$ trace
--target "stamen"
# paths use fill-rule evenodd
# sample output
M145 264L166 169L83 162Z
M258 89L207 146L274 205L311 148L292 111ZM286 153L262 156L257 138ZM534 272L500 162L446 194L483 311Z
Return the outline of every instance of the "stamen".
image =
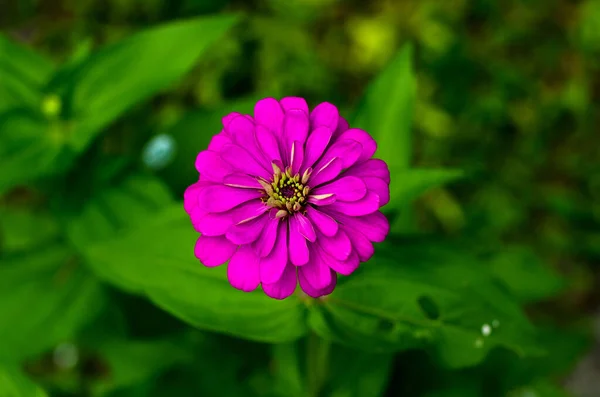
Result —
M281 169L277 166L275 162L274 163L273 161L272 166L274 173L274 175L280 175L281 173Z
M303 173L302 177L298 173L292 176L292 170L289 166L285 168L285 173L274 161L272 165L274 172L272 181L270 184L265 180L259 177L258 181L264 189L265 195L262 200L270 207L278 209L276 217L282 218L295 212L302 211L307 201L310 188L305 185L312 171L311 167Z
M303 183L301 184L305 184L307 183L309 178L312 173L312 168L310 167L308 168L307 168L303 174L301 182Z

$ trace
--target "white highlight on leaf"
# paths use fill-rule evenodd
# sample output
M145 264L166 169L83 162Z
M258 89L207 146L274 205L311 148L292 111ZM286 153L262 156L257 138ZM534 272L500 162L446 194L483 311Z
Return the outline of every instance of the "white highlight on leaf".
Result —
M491 326L488 324L483 324L481 330L482 335L487 337L488 336L491 334L492 330Z

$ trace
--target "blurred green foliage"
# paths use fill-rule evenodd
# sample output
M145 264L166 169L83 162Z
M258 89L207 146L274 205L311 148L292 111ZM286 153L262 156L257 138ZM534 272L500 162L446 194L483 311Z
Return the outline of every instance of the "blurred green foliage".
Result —
M560 384L589 345L588 314L598 306L600 242L600 137L597 132L600 86L600 1L553 0L373 0L174 0L22 0L0 3L0 349L0 396L332 396L337 397L402 396L566 396ZM258 293L244 294L228 286L224 269L205 269L192 256L195 234L181 206L182 190L197 179L194 157L221 128L221 116L232 111L250 113L258 97L301 95L312 105L326 100L335 103L353 124L373 133L392 172L391 203L383 209L392 222L392 237L378 247L376 256L323 300L311 301L297 294L280 303Z

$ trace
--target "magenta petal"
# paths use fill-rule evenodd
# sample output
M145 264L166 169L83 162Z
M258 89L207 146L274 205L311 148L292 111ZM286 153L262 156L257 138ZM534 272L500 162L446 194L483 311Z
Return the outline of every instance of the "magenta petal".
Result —
M336 198L335 194L331 193L326 193L328 194L311 194L308 199L308 203L313 204L317 206L324 206L329 205L335 202Z
M309 121L307 113L301 110L293 109L286 112L284 120L284 135L289 143L296 141L305 142L308 135L309 127Z
M342 214L335 214L336 218L345 225L349 226L354 229L357 230L371 241L376 242L380 242L384 241L389 231L389 222L385 216L381 212L377 211L377 212L362 216L349 216Z
M233 226L234 223L231 214L228 212L222 212L220 213L205 213L198 217L198 219L194 222L194 226L198 232L206 236L220 236L226 233L229 228Z
M352 251L350 255L345 260L340 260L331 256L326 253L322 253L324 259L331 269L340 274L347 276L351 274L359 267L360 263L359 258L356 252Z
M322 256L321 252L313 245L310 252L311 260L303 266L298 268L298 274L306 279L307 282L315 289L321 289L327 287L331 281L331 272L329 267Z
M247 222L259 216L268 210L270 208L260 200L251 200L235 208L231 212L231 217L234 224L238 224L242 223Z
M239 188L254 189L263 189L263 188L256 178L245 174L235 173L225 176L223 179L223 183L228 186L233 187Z
M278 226L277 235L273 249L269 255L261 259L260 264L260 274L261 282L268 284L277 282L281 278L286 265L288 263L287 244L287 226L284 222L280 222Z
M257 163L265 168L264 165L270 163L264 160L262 151L256 137L256 128L254 122L250 116L242 116L232 120L227 129L229 130L232 136L234 143L245 150ZM227 146L222 148L223 151L227 150ZM267 171L269 171L270 167L267 167Z
M262 126L258 126L256 130L256 140L258 141L262 151L264 155L264 159L270 164L274 161L279 161L280 163L282 159L281 156L278 141L273 133Z
M322 235L318 236L318 243L322 249L335 259L342 261L347 259L350 255L352 251L352 247L351 242L347 235L342 229L338 229L338 233L334 236L330 237Z
M220 154L209 150L206 150L199 153L195 162L195 166L200 175L211 181L218 182L222 182L224 177L233 171L233 167L224 161L223 160Z
M306 239L300 232L300 227L297 215L289 216L289 255L291 263L297 266L301 266L306 264L309 260L309 252Z
M232 242L236 244L249 244L257 240L268 220L264 214L263 216L247 222L232 226L227 230L226 237Z
M189 213L198 206L198 196L200 192L203 187L198 181L186 188L183 195L184 199L184 210Z
M315 169L315 170L309 179L308 183L313 189L321 184L328 182L335 178L341 173L342 169L342 160L337 158L333 158L327 163L320 165L320 168Z
M304 158L304 153L303 144L298 140L293 142L290 157L290 161L289 163L292 169L292 176L299 172L301 166Z
M198 197L198 203L201 208L207 212L221 212L229 210L247 201L260 198L263 193L258 190L242 189L221 185L215 185L203 188Z
M327 102L323 102L316 106L311 113L310 116L311 125L314 127L325 126L331 130L335 130L338 124L339 118L339 113L337 108L332 104Z
M351 202L346 202L338 201L326 207L327 211L332 210L344 214L351 216L360 216L370 214L378 210L379 208L379 198L376 194L369 191L365 196L365 197L357 201Z
M216 237L200 236L195 245L195 255L205 267L214 267L224 264L233 254L238 246L230 242L223 236Z
M377 149L377 145L375 140L364 130L352 128L353 129L346 130L339 138L340 140L344 140L348 139L356 141L360 143L363 149L361 154L358 159L358 162L366 161L372 157L375 153Z
M376 194L380 197L380 207L384 206L389 202L390 198L390 190L389 185L383 179L375 177L364 177L362 178L368 189Z
M346 170L345 175L351 176L366 177L377 177L381 179L385 182L389 184L390 182L390 173L387 164L383 160L377 159L371 159L361 163L357 164Z
M331 271L331 279L330 283L326 287L321 289L317 289L313 288L303 275L299 274L298 279L302 290L308 295L314 298L318 298L327 295L331 294L335 288L337 279L337 276L334 271Z
M309 167L312 167L318 159L322 156L330 141L332 136L332 130L328 128L324 127L318 127L312 131L308 137L306 144L305 152L305 156L302 168L302 172Z
M229 134L228 130L227 132L227 127L232 120L240 116L241 116L241 114L237 112L232 112L222 118L222 122L224 129L225 127L225 132L228 136Z
M274 219L270 218L264 228L261 235L254 245L258 253L261 258L268 256L271 252L275 244L277 236L278 225L282 222L278 219Z
M231 138L223 131L222 132L214 136L211 140L209 144L207 149L214 152L220 152L223 146L228 145L226 144L231 144L232 142Z
M247 292L255 290L258 286L260 282L259 271L259 259L256 254L250 246L242 246L232 257L228 264L227 271L228 280L234 288Z
M299 109L308 115L309 111L308 105L305 99L298 97L285 97L280 100L280 103L285 112L294 109Z
M326 236L333 236L337 233L338 229L338 224L333 218L326 214L318 210L311 206L308 206L306 212L308 218L311 222L314 225L318 228L320 232Z
M279 134L283 125L284 112L278 101L273 98L264 98L256 103L254 110L254 117L257 123L265 127L269 130Z
M252 120L248 118L243 115L237 117L232 119L230 123L226 126L225 130L228 131L234 143L236 143L240 146L250 151L249 145L254 146L255 142L254 135L255 137L255 126Z
M339 137L342 133L349 129L349 124L344 118L340 116L339 119L337 127L333 134L334 138L335 138Z
M295 109L286 112L284 120L284 135L282 153L284 157L285 165L290 165L292 146L295 141L300 141L303 145L306 140L308 134L309 124L308 115L300 110ZM301 164L299 164L297 169L299 169Z
M316 239L316 233L310 220L300 213L296 213L295 216L298 222L300 234L302 234L305 238L311 242L314 242Z
M293 294L296 288L297 284L297 276L296 269L293 265L289 264L286 266L282 276L277 282L273 283L262 283L262 287L265 294L272 298L281 300L286 298Z
M363 181L357 177L349 176L340 178L330 183L322 185L312 191L312 194L318 195L325 194L335 194L336 200L345 201L356 201L364 197L367 192L367 187Z
M255 176L260 176L266 179L270 179L272 171L268 170L244 149L236 145L226 145L221 153L222 159L240 172Z
M356 230L346 226L341 226L346 232L351 241L354 250L358 255L361 262L366 262L373 256L375 251L372 242L360 232Z
M322 165L334 158L338 158L342 160L342 169L346 169L356 163L363 150L362 146L359 142L349 139L344 140L338 140L329 147L319 162L314 167L318 169Z

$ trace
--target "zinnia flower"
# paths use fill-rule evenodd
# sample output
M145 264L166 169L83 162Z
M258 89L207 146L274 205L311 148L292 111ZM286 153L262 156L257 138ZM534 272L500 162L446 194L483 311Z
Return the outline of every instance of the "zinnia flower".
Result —
M333 104L321 103L310 112L305 99L288 96L280 101L268 97L255 104L254 116L231 113L223 118L224 129L211 140L208 149L199 153L195 164L200 176L198 181L189 187L184 194L184 206L196 230L201 234L195 246L195 255L205 266L214 267L229 261L227 272L231 286L244 291L253 291L260 285L268 296L283 300L294 292L298 282L305 293L313 297L330 294L334 289L338 273L347 277L374 254L373 242L382 242L389 231L389 222L378 209L389 201L389 171L384 161L372 158L376 150L376 142L366 131L350 128Z

